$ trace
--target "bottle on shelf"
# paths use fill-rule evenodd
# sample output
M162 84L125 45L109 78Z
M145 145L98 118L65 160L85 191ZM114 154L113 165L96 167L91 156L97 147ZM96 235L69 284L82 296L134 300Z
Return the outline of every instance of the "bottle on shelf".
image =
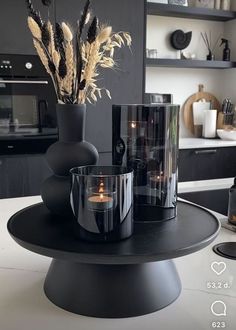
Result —
M228 40L224 38L221 39L221 44L220 46L224 45L223 54L222 60L225 61L230 61L230 51L229 44L229 40Z
M236 225L236 176L234 179L234 183L230 189L229 191L229 195L228 212L228 220L230 224Z

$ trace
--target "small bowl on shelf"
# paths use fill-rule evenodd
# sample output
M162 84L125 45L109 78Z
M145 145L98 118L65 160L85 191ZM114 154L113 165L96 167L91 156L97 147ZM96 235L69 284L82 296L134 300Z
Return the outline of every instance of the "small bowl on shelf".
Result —
M236 129L229 130L221 129L217 129L217 134L222 140L235 141L236 141Z

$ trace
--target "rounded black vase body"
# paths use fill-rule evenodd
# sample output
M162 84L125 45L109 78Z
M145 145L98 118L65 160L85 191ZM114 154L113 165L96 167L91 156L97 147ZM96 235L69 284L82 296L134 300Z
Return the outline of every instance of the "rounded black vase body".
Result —
M42 198L45 204L52 213L60 215L72 215L70 203L70 169L74 167L89 165L95 165L98 160L98 152L94 146L84 140L85 130L86 105L68 104L57 104L57 118L59 134L59 140L50 146L46 153L46 158L49 166L55 174L45 180L42 186L41 191Z

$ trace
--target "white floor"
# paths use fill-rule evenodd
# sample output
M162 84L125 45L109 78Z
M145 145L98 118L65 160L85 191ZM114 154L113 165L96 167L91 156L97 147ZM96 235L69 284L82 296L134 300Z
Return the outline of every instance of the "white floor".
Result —
M210 246L194 254L175 260L182 282L183 288L181 295L177 301L161 311L140 317L115 320L90 318L73 314L63 310L52 304L45 296L43 292L43 283L51 259L30 252L17 245L8 234L6 224L9 217L21 208L39 201L39 197L0 200L0 330L96 330L132 330L203 330L213 329L211 323L214 321L225 322L227 330L236 330L236 285L235 281L236 269L236 261L219 257L213 253ZM211 304L219 300L225 303L227 316L214 316L211 311ZM224 241L236 241L236 234L221 228L221 233L214 243ZM212 271L210 264L215 261L224 261L227 269L219 276ZM228 283L231 289L207 289L207 282L215 282ZM221 312L217 308L215 312Z

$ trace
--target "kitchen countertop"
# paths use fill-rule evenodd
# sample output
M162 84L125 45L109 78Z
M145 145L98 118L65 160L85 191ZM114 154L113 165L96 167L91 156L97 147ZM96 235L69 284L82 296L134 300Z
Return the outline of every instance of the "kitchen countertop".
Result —
M43 284L50 262L50 258L38 255L22 248L8 234L6 226L9 217L22 208L41 201L39 196L0 200L1 219L0 226L0 330L39 330L43 329L58 330L101 330L119 330L123 328L127 330L157 330L174 330L178 329L185 330L210 330L212 321L225 321L227 329L232 330L236 329L236 316L235 312L236 300L236 284L235 280L236 268L236 261L220 257L213 253L212 246L218 242L229 241L236 241L236 233L222 228L218 237L212 244L200 251L190 255L176 259L175 261L182 283L183 288L180 296L174 303L162 310L145 316L123 319L98 319L76 315L63 310L52 304L45 296L43 290ZM224 302L227 308L227 316L214 316L211 312L211 304L219 300ZM210 269L213 261L223 261L226 265L225 272L218 276ZM207 289L207 282L215 282L228 283L230 289ZM225 217L217 214L220 219Z
M180 138L179 143L179 149L186 149L205 148L210 148L229 147L236 147L236 141L229 141L218 139L212 139L194 138Z

